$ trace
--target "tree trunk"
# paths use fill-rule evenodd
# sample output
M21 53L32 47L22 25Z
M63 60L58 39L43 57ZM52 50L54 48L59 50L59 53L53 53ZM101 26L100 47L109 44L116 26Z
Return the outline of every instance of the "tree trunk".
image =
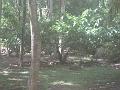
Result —
M22 21L22 25L21 30L22 28L21 37L21 42L20 55L20 66L22 66L23 62L24 48L24 37L25 31L26 17L26 0L23 0L23 12L22 16L23 14L22 18L23 16Z
M42 9L41 2L39 0L38 9L38 19L39 21L42 17Z
M39 90L38 88L38 84L39 74L38 76L39 68L39 63L41 50L41 46L40 37L38 36L40 36L38 24L37 13L37 9L36 0L28 0L29 2L29 7L30 17L30 21L31 35L31 54L32 58L30 72L29 88L29 90Z
M52 19L53 14L52 16L53 10L53 0L48 0L48 6L47 4L49 14L48 12L48 15L49 19Z
M61 64L66 64L66 61L68 56L69 50L71 48L66 48L64 52L63 50L61 54L59 51L59 49L57 49L58 57L59 60Z
M18 15L19 25L19 29L21 32L22 23L21 25L22 19L21 21L22 17L21 19L21 13L22 1L20 0L18 0L14 3L16 3L16 9L18 9ZM19 66L23 65L22 64L22 59L21 55L22 49L21 51L22 47L21 45L20 45L18 50L16 56L19 57L20 61L19 59ZM19 36L21 37L19 37L17 33L17 37L19 38L20 38L20 41L21 39L22 35ZM22 42L20 42L20 43L21 43ZM17 49L16 48L16 50L17 50Z
M2 9L2 0L0 0L0 30L1 28L1 21ZM0 41L0 58L1 56L1 39Z
M65 10L65 0L60 0L61 2L60 1L61 11L61 19L62 21L64 16Z
M64 63L63 59L62 50L62 44L63 40L62 37L62 33L59 33L59 39L58 43L59 41L58 46L59 50L58 48L59 52L58 50L58 57L61 63L63 64ZM61 16L60 20L63 20L64 15L65 11L65 0L60 0L61 13Z

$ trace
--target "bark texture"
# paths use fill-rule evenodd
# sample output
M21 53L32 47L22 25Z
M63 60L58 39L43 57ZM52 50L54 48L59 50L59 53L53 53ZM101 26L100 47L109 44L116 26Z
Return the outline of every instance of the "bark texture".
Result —
M59 39L58 43L59 41L58 48L58 52L57 50L58 54L58 57L60 61L61 64L64 64L66 62L64 61L67 57L67 53L64 58L62 51L63 49L62 45L63 41L62 35L63 34L59 33ZM61 12L61 16L60 20L62 21L64 16L65 10L65 0L60 0L60 4ZM66 57L66 58L65 59L65 57Z
M1 28L1 21L2 9L2 0L0 0L0 30ZM0 58L1 56L1 41L0 43Z
M53 0L48 0L48 4L47 5L49 14L48 12L49 15L47 16L51 19L52 19L53 13Z
M21 31L22 29L21 36L21 42L20 55L20 66L22 66L23 62L24 48L24 39L25 31L26 17L26 0L24 0L23 3L23 10L22 14L23 12L22 17L22 24Z
M39 78L38 74L39 68L39 64L41 49L40 36L38 23L37 14L37 9L36 0L28 0L29 2L29 6L30 20L31 35L31 54L32 58L30 72L29 86L29 90L41 90L39 89L38 88L38 82Z

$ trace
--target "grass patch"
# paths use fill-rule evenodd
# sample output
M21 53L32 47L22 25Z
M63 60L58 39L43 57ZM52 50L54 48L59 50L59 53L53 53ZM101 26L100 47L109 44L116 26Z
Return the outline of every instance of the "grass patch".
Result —
M120 84L120 70L113 69L113 68L108 66L104 67L99 67L101 66L95 67L84 68L76 71L71 70L67 69L69 68L64 66L60 66L58 67L48 68L44 68L40 70L40 77L42 84L44 87L45 88L41 90L47 90L48 87L52 85L59 85L57 84L64 85L79 85L82 89L80 90L86 90L86 88L93 86L95 84L104 84L112 82L119 82ZM18 69L14 70L13 70L8 73L8 75L3 75L5 74L0 73L0 90L13 90L10 88L14 88L16 86L27 86L28 73L28 69ZM23 90L27 90L24 88L19 90ZM18 90L20 89L15 89ZM16 80L17 79L19 80Z
M41 74L43 79L47 82L44 83L49 84L48 86L54 83L63 84L67 84L65 83L76 85L76 84L81 86L81 88L89 87L93 85L94 84L98 83L99 84L103 84L114 81L119 82L120 82L120 70L117 70L110 67L95 67L85 68L78 71L70 71L70 70L63 67L59 68L61 67L57 68L58 67L51 69L45 69L41 70L40 74Z

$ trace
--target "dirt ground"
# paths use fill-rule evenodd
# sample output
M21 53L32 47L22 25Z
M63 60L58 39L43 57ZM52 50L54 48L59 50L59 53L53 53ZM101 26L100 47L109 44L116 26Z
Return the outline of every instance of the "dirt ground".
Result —
M120 83L112 82L113 83L108 83L103 85L101 84L102 85L97 85L97 84L88 88L87 90L120 90ZM8 68L9 65L16 62L19 62L19 58L15 57L9 57L5 56L1 58L0 59L0 64L3 66L0 66L0 70L7 68ZM50 90L82 90L80 86L78 85L52 85L47 89ZM26 56L24 59L24 61L28 61L31 60L30 56Z
M48 90L80 90L80 86L76 85L72 86L73 85L69 86L71 85L55 85L51 86Z

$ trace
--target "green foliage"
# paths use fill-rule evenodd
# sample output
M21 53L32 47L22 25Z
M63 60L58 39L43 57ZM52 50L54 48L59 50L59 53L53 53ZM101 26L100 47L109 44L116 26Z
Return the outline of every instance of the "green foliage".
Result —
M48 21L48 22L44 20L40 23L41 25L41 30L40 31L42 43L42 50L46 52L46 54L51 54L54 50L55 47L58 40L57 39L57 33L54 29L53 31L51 27L52 27L52 25L56 22L54 21Z
M1 24L0 37L2 40L3 45L9 49L10 51L14 52L19 53L21 41L21 27L20 20L18 20L22 18L20 18L21 14L21 10L20 12L19 10L23 9L19 7L16 7L18 3L14 1L5 0L7 1L3 1L3 5ZM25 52L30 52L30 33L29 29L27 25L28 23L25 26L25 34L24 38L25 38L24 42L24 46Z
M3 6L3 10L1 22L0 39L1 38L5 46L10 48L13 47L15 48L19 46L19 43L20 39L18 38L19 34L18 30L19 32L19 25L18 18L15 13L15 8L13 8L11 4L7 2L4 2Z
M64 40L63 46L64 44L66 48L67 47L72 47L70 48L75 49L80 51L84 51L90 53L87 51L90 51L91 52L93 48L93 52L99 45L102 45L106 40L107 42L107 38L103 38L107 36L107 27L105 27L104 22L105 24L106 17L106 15L105 17L107 11L104 10L102 13L101 9L102 10L104 9L98 8L94 9L96 10L88 9L87 9L82 13L83 14L77 17L69 14L67 14L64 16L64 20L61 20L57 21L55 25L53 25L53 29L57 31L58 33L62 33ZM84 50L81 50L82 49Z

